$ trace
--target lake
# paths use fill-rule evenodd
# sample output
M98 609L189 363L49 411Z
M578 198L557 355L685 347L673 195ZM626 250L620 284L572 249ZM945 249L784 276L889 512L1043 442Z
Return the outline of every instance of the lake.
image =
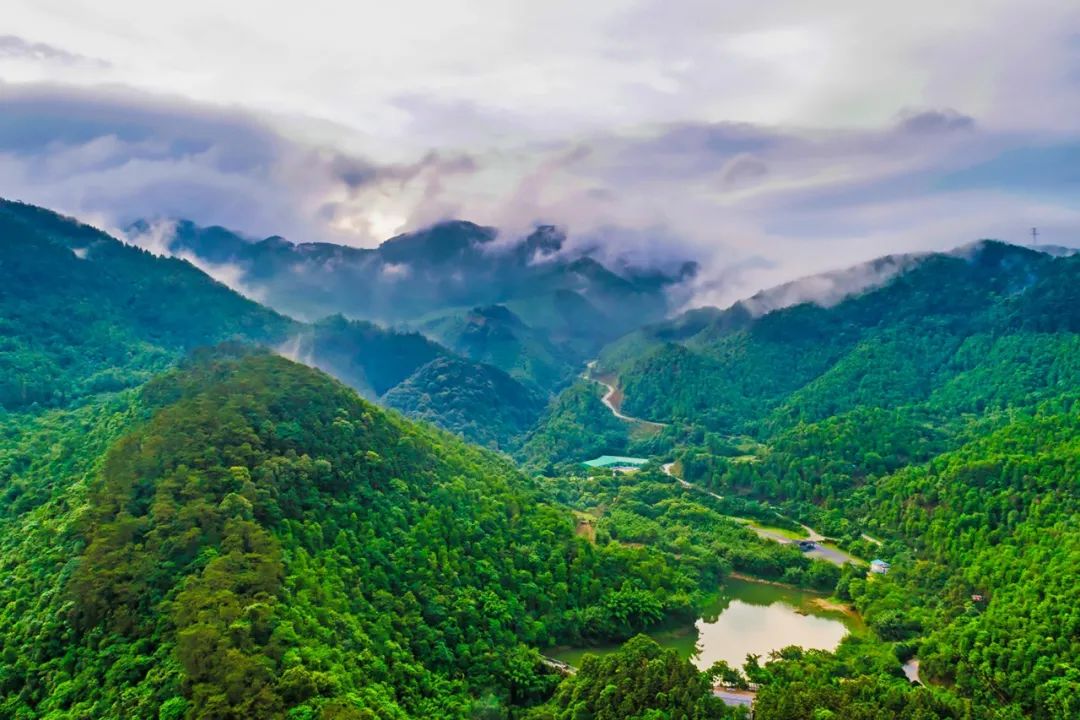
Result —
M769 652L791 645L812 649L833 650L845 635L862 630L861 620L855 615L823 608L818 604L822 599L821 595L786 587L732 578L726 581L717 600L707 607L695 624L649 634L662 646L677 650L681 656L691 658L700 669L707 669L717 660L724 660L736 667L741 667L747 654L759 654L765 660ZM551 657L576 666L586 653L605 654L618 649L618 644L584 648L559 648L547 652Z

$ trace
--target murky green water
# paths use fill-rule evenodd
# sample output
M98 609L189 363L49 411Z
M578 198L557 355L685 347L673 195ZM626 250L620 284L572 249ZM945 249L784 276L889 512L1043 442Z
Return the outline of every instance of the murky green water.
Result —
M857 617L840 612L821 609L813 601L821 596L793 589L760 583L730 579L725 584L717 601L705 610L695 624L651 635L662 646L675 649L683 656L692 658L698 668L705 669L721 658L734 666L742 666L747 654L758 654L765 658L769 652L791 645L807 648L832 650L847 633L862 629L861 621ZM618 645L586 648L560 648L546 653L572 665L577 665L586 653L604 654L614 651Z

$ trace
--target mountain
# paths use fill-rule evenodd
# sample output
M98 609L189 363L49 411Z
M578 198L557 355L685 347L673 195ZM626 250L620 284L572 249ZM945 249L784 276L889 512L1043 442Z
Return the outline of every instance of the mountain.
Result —
M170 225L165 249L213 271L225 268L236 283L278 310L300 318L315 319L334 314L389 324L407 323L475 359L493 355L496 366L549 391L555 388L606 343L646 322L662 319L669 310L667 291L697 271L693 263L685 263L676 274L630 269L615 273L591 257L565 250L566 235L551 226L540 226L524 239L503 241L495 229L461 221L444 222L424 230L391 238L372 250L322 243L294 243L276 236L257 241L218 227L203 228L185 220ZM503 306L516 316L514 332L520 339L516 358L506 358L506 348L470 348L469 324L491 321L494 306ZM134 239L156 235L156 227L144 221L128 229Z
M1080 257L985 241L948 253L884 260L816 282L799 282L724 310L702 309L643 327L608 347L578 382L578 363L627 279L592 262L567 261L604 293L551 286L537 295L436 310L412 322L428 325L425 335L335 315L310 323L291 319L235 293L184 261L157 257L39 208L0 202L0 378L0 717L331 720L428 718L743 717L714 698L713 682L756 687L755 717L767 720L855 717L913 720L1045 720L1076 717L1080 695L1076 565L1080 560ZM540 649L616 642L692 623L732 572L827 593L814 604L850 613L857 630L832 651L788 647L703 671L641 637L563 679ZM445 267L470 265L476 229L456 234L420 233L392 244L389 258L428 256ZM650 458L633 474L581 468L584 455L626 452ZM373 404L356 392L490 446L514 452L536 472L523 475L503 456ZM800 531L803 522L823 537L838 566L773 538ZM519 252L549 254L557 236L541 235ZM857 558L888 560L888 573L869 573ZM206 245L227 252L229 239L221 234ZM272 238L266 245L290 255L288 242ZM907 681L917 659L923 686Z
M123 243L95 229L33 206L0 200L0 263L6 279L0 288L0 325L3 345L0 354L0 407L13 411L35 407L63 407L101 393L135 386L174 364L194 348L230 341L272 348L335 375L374 401L437 358L454 356L451 351L416 333L396 331L336 316L313 323L301 323L243 297L183 260L157 256ZM424 418L459 432L472 432L492 410L512 406L532 393L508 377L505 382L470 386L470 405L454 402L441 385L423 409ZM494 369L472 363L464 375L489 376ZM472 439L491 443L493 433L487 429ZM519 413L512 427L519 433L527 419ZM423 389L422 379L412 380L410 389ZM511 437L499 431L499 442L506 445ZM520 413L532 412L532 405L525 405ZM463 417L469 410L479 415Z
M545 396L524 386L499 369L489 365L479 365L452 357L444 356L432 360L384 395L382 399L385 404L413 418L428 420L444 428L460 434L476 443L497 448L506 448L535 424L546 404ZM498 398L498 403L492 405L491 398Z
M5 435L0 461L1 633L5 653L0 678L0 713L7 717L295 718L468 718L485 706L523 705L542 699L559 679L546 671L535 648L568 641L625 638L670 612L681 611L699 581L683 569L665 566L659 551L613 545L601 548L576 535L572 514L542 501L529 481L504 460L447 435L387 413L321 373L269 353L234 348L199 352L179 368L95 406L20 419L15 441ZM27 505L14 490L29 483L38 500ZM73 454L35 451L42 444L63 444ZM651 614L637 615L633 602L647 603Z
M564 253L565 236L552 226L540 226L525 238L510 243L499 239L496 229L462 221L447 221L424 230L391 238L372 250L324 243L294 243L277 236L254 241L219 227L204 228L187 221L175 222L166 244L169 251L210 264L228 264L240 270L240 283L258 290L271 306L300 317L315 318L339 312L349 316L391 323L412 320L433 312L549 295L562 290L577 293L603 313L619 309L617 321L632 308L652 318L661 318L666 310L663 289L683 279L654 272L613 273L589 257ZM151 231L152 225L142 220L128 230L135 237ZM686 265L681 273L693 273L693 265Z
M1080 561L1080 443L1080 257L985 241L953 251L919 257L875 285L827 306L807 302L758 314L742 303L725 310L698 310L637 332L602 352L596 371L621 390L622 413L667 424L652 449L677 461L684 480L722 495L763 502L812 526L857 555L891 560L889 575L868 577L857 567L844 570L836 596L855 605L892 663L917 656L941 706L930 712L929 697L904 699L880 684L889 671L866 656L853 666L850 646L832 654L792 650L746 672L763 684L754 715L766 718L805 717L796 708L818 708L832 717L859 716L861 703L897 702L879 717L1065 718L1080 712L1080 668L1077 664L1077 574L1066 569ZM565 391L552 406L564 408L531 433L554 461L581 459L578 449L612 432L612 416L601 417L595 388L579 384ZM877 653L872 642L859 652Z
M291 320L235 293L184 261L155 256L124 244L95 229L33 206L0 200L0 261L5 281L0 284L0 321L3 325L4 351L0 356L0 405L10 410L36 404L47 406L62 405L93 393L137 385L195 347L232 339L272 345L285 339L295 326Z
M585 357L565 345L556 345L548 335L528 325L504 304L476 308L464 313L447 314L422 324L419 329L425 334L465 357L502 369L510 375L539 389L559 388L571 379Z
M601 354L600 369L617 372L624 389L627 412L659 421L684 417L710 428L732 432L751 429L754 423L786 423L815 420L860 404L888 407L939 398L980 371L979 367L1020 371L1008 360L1018 352L1045 353L1072 339L1078 323L1071 284L1079 266L1075 256L1058 258L1016 246L987 241L959 252L925 257L881 287L850 297L829 308L807 302L757 316L738 305L726 311L700 311L651 328L631 345ZM1040 380L1051 381L1049 393L1066 386L1072 377L1057 374L1065 368L1039 366L1028 370L1050 374L1021 382L1035 392L1026 402L1037 399ZM961 411L983 408L978 404L1004 401L990 397L995 387L970 385Z

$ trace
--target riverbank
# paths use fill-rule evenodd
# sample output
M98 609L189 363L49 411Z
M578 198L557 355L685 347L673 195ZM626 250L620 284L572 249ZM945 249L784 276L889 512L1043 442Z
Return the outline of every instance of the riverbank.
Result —
M828 597L823 593L791 584L778 581L767 580L737 572L731 572L728 577L740 581L785 588L798 592L814 596L808 601L815 607L823 611L846 614L861 621L861 617L853 606Z
M681 656L692 660L699 669L706 670L717 660L723 660L735 667L741 667L748 653L766 656L771 652L791 645L832 651L847 634L863 634L865 627L857 613L835 609L838 604L830 602L823 608L815 600L829 600L816 593L783 584L732 575L720 586L715 599L702 608L695 622L645 633L662 646L677 651ZM571 666L577 666L586 654L607 654L617 650L622 643L606 643L601 645L572 647L562 646L545 650L543 654Z

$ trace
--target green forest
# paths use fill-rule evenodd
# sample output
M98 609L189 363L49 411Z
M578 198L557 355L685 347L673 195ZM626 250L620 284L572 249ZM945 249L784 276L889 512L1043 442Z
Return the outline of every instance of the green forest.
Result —
M420 333L337 316L312 323L297 321L233 292L184 261L155 256L38 207L0 203L0 597L0 719L292 720L450 718L485 720L695 720L748 717L713 694L716 685L754 692L755 720L1020 720L1067 720L1080 714L1080 256L1057 257L995 242L926 257L884 285L827 307L805 304L757 316L744 307L693 313L638 329L601 352L597 368L620 387L623 413L663 425L616 418L582 365L526 326L521 308L451 309L430 322L447 346ZM865 626L830 651L788 647L702 670L649 636L692 624L731 575L798 588L855 610ZM837 565L755 532L750 521L793 534L805 523L857 558L888 560L889 574L869 574L862 562ZM556 646L623 646L568 671L544 655ZM649 460L638 472L587 470L580 462L600 454L633 454ZM918 658L922 684L909 683L900 666ZM588 264L574 269L608 285L617 281Z
M1080 435L1080 367L1076 332L1080 327L1080 257L1054 257L990 241L969 249L966 255L934 256L880 289L848 299L830 310L807 304L748 320L745 315L651 328L611 349L609 357L625 391L624 411L677 426L665 433L686 479L722 494L765 500L834 538L858 555L886 557L894 567L887 577L842 576L835 592L854 603L880 639L894 644L900 656L919 656L924 677L970 701L974 716L1064 718L1080 713L1080 616L1072 599L1080 595Z

